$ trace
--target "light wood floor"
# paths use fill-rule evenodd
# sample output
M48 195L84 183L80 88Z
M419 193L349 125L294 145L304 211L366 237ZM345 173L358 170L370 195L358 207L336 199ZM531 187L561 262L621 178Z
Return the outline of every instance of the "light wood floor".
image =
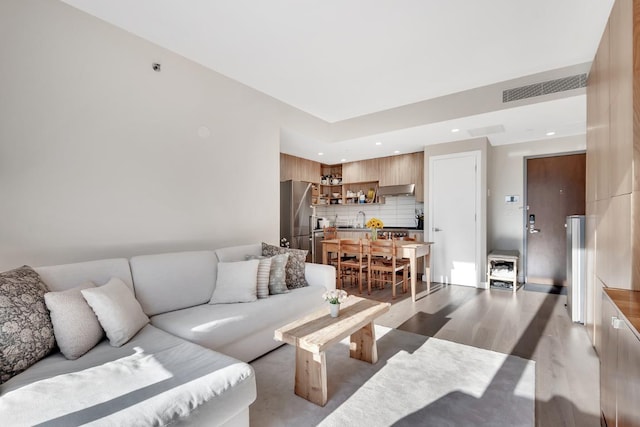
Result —
M418 301L412 302L409 294L400 293L396 300L392 300L390 288L374 291L368 297L365 290L362 296L392 303L391 310L375 322L381 325L513 355L536 361L536 426L599 426L599 360L590 342L584 326L572 323L565 307L566 296L526 291L521 288L515 293L505 290L483 290L461 286L432 284L431 294L427 295L425 282L418 282ZM357 295L357 289L346 286L346 290Z

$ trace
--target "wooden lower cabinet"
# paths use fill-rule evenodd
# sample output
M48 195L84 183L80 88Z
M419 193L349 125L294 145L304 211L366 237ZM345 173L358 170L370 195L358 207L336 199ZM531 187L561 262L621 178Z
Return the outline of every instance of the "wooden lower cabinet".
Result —
M616 398L617 400L617 426L640 426L640 342L626 322L618 328L618 369Z
M614 427L640 426L640 340L618 307L614 304L605 291L602 295L602 336L600 358L600 385L602 425Z

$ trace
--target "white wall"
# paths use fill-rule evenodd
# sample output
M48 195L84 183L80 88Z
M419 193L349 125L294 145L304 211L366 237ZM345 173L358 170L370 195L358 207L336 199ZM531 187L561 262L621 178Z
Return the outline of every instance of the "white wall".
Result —
M206 248L260 241L279 241L279 127L298 125L321 132L326 125L269 97L57 1L3 0L0 4L0 170L0 271L24 264L41 265L154 252ZM162 72L153 72L151 63L161 62Z
M488 200L488 250L499 249L516 249L521 253L520 263L521 265L523 251L524 205L524 158L534 156L582 151L586 150L586 135L568 137L491 147L489 153L488 176L488 186L490 193ZM519 202L515 204L506 204L505 195L519 195ZM520 281L524 281L522 265L519 266Z

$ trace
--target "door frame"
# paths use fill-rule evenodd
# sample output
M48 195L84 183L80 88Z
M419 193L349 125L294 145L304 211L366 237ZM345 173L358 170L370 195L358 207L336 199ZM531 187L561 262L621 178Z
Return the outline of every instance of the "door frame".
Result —
M450 158L469 157L474 157L476 166L475 171L476 186L475 191L475 236L476 244L475 250L476 254L475 258L476 270L476 288L484 288L485 284L482 280L482 267L484 263L482 259L482 224L485 219L482 214L482 154L481 149L461 152L431 156L429 158L429 200L428 204L429 208L429 241L434 241L434 222L433 213L434 199L433 195L434 171L434 161ZM430 273L433 279L434 270L432 267Z
M527 160L532 159L566 156L581 154L586 154L586 150L578 150L574 151L562 152L527 156L523 157L523 193L524 197L522 222L523 226L523 244L522 265L521 263L524 285L526 285L528 281L528 256L527 252L528 240L528 195L527 191L528 185L528 179Z

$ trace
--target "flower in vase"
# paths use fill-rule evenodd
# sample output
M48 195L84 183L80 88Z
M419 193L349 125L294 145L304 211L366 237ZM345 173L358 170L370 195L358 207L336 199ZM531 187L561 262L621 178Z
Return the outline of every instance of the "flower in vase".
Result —
M367 228L376 229L380 229L384 227L384 226L383 222L379 219L374 217L372 217L365 224Z
M325 292L323 295L323 299L328 302L332 304L339 304L343 302L347 299L348 295L346 291L342 290L332 290Z

